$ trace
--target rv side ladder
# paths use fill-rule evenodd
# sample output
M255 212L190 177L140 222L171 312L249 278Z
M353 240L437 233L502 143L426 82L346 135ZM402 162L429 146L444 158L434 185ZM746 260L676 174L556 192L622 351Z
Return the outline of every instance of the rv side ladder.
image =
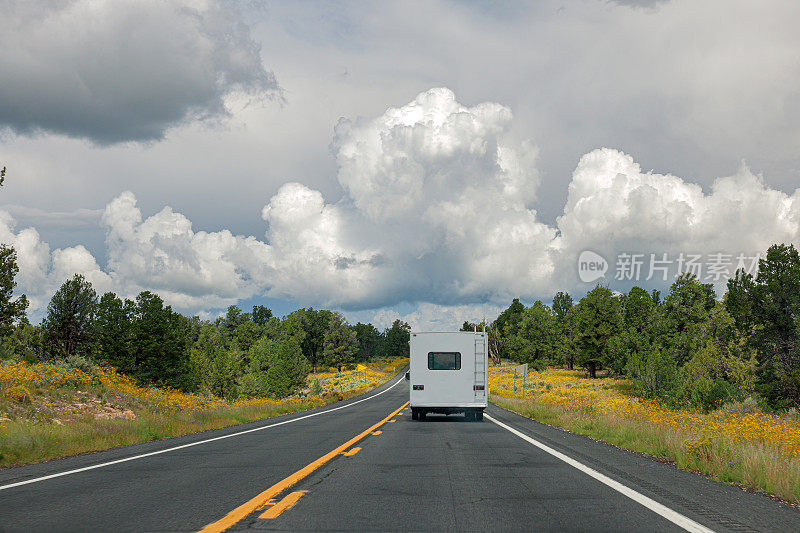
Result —
M487 368L486 341L485 334L475 338L475 359L474 382L474 396L476 400L484 398L488 392L485 389ZM479 390L477 386L483 387Z

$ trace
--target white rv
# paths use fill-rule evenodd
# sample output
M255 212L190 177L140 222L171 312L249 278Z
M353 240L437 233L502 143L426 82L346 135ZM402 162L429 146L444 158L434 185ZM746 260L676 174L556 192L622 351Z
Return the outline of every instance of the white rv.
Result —
M410 370L406 377L410 382L410 403L413 420L424 420L427 413L440 413L445 414L464 413L467 420L483 420L483 410L487 407L488 385L487 358L487 334L483 332L412 332L410 339Z

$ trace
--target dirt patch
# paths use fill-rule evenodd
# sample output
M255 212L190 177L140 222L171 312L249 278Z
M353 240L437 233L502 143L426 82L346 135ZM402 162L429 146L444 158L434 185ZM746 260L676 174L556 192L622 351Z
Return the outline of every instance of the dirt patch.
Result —
M4 405L0 417L9 420L27 420L35 422L51 422L57 425L61 425L70 421L92 419L96 420L105 419L120 419L131 420L137 416L129 407L113 402L84 391L65 392L53 393L49 395L34 394L30 404L15 402Z
M90 396L86 394L81 394L78 401L68 402L54 402L50 400L51 404L61 403L61 405L50 405L51 410L58 411L60 416L56 417L62 422L90 416L96 420L103 419L125 419L129 420L136 417L135 413L127 408L99 398Z

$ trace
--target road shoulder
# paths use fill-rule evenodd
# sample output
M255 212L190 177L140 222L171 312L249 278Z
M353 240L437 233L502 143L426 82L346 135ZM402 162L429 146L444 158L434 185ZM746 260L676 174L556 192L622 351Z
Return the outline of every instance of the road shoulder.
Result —
M800 511L782 502L715 481L699 474L678 469L672 464L619 448L598 440L540 423L490 403L487 413L503 423L668 507L688 517L717 531L784 531L800 529Z

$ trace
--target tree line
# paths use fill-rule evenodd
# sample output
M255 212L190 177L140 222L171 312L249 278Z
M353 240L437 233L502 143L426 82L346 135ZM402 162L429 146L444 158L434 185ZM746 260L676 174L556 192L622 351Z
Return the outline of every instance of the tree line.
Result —
M594 378L599 370L630 378L638 394L676 404L690 404L706 409L753 395L769 408L800 408L800 256L793 245L776 244L770 247L755 276L740 271L728 281L726 292L719 301L711 284L703 284L692 273L679 276L662 299L660 292L634 287L622 295L599 284L576 303L568 293L557 292L550 307L538 300L527 308L516 298L490 325L465 323L463 329L488 327L491 354L542 368L548 365L581 366ZM109 293L98 296L88 280L77 274L55 292L40 325L26 321L27 297L13 297L17 267L14 249L0 245L0 358L33 362L55 360L77 365L110 365L144 383L167 385L187 391L205 391L222 397L257 396L285 397L304 385L307 373L321 366L341 367L383 356L407 356L410 327L399 320L381 332L371 324L348 324L341 312L301 308L279 319L267 308L255 305L250 313L232 305L225 315L210 321L178 314L156 294L145 290L132 300Z
M526 308L517 298L488 326L491 350L496 357L503 357L542 368L549 365L581 366L594 378L601 369L612 375L629 377L640 396L660 399L670 404L688 404L708 410L730 401L741 401L750 396L757 398L764 406L775 409L792 407L800 409L800 256L793 245L776 244L770 247L755 276L739 271L728 281L726 293L718 301L712 285L702 283L691 273L678 276L664 298L657 292L634 287L623 295L599 284L576 303L568 293L557 292L550 307L538 300ZM468 330L485 325L465 322L462 329Z
M256 305L248 313L235 306L229 307L226 314L214 320L201 320L198 316L187 317L175 311L156 294L145 290L132 300L122 298L111 292L99 296L87 279L77 273L54 293L41 324L33 325L26 320L27 299L23 296L13 299L14 279L18 271L14 249L0 245L0 359L14 359L28 362L57 361L78 367L111 366L143 383L164 385L190 392L204 392L227 398L246 396L286 397L304 386L308 372L323 366L338 368L369 361L379 356L407 356L410 326L397 319L391 327L381 331L371 324L349 324L340 312L307 308L299 309L282 318L275 317L270 309Z

